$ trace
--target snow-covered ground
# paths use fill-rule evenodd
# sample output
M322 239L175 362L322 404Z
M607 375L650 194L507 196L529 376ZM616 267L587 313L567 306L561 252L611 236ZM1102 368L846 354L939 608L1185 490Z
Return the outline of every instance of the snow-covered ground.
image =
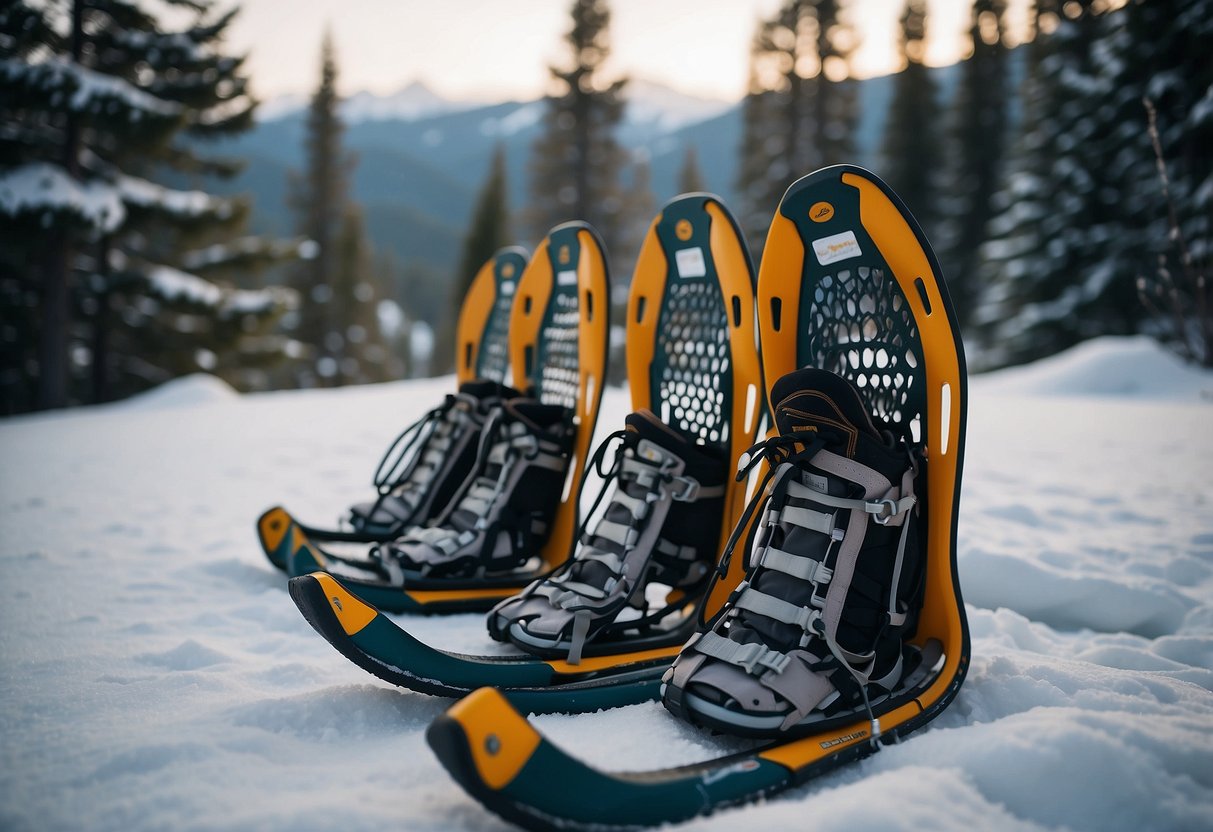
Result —
M423 730L450 702L398 690L372 678L341 657L305 623L257 546L252 523L263 508L280 501L305 518L324 520L367 491L366 479L386 441L452 387L449 379L351 389L238 396L212 379L194 377L124 404L0 422L0 830L152 829L425 830L509 828L450 781L424 743ZM973 380L960 536L961 575L973 633L973 667L959 697L946 713L910 741L769 802L686 824L685 829L1211 829L1213 819L1213 376L1178 367L1149 342L1103 341L1034 367ZM540 728L561 744L608 769L637 769L690 761L711 753L718 743L648 704L596 714L537 718ZM487 641L479 615L406 620L416 634L441 646L475 650ZM616 427L628 407L624 392L609 390L601 427Z

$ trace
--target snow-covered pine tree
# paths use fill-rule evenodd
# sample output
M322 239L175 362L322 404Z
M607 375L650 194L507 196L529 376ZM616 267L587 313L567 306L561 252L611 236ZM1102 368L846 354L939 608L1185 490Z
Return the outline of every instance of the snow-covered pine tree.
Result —
M555 90L546 98L542 132L533 146L529 169L530 210L526 221L535 239L541 239L551 227L566 220L579 219L589 222L601 233L608 252L614 254L622 244L624 202L620 181L621 170L626 166L626 154L614 134L623 117L626 79L605 80L603 65L610 52L609 26L610 10L606 0L575 0L571 10L572 26L564 38L571 53L566 65L549 67Z
M220 12L207 0L184 4L193 21L181 30L168 30L144 7L119 0L78 0L56 3L9 2L0 9L0 135L0 341L4 345L0 379L4 412L110 398L201 368L221 371L215 352L240 353L240 341L258 337L288 301L288 292L227 289L181 269L195 245L215 244L239 231L244 205L199 191L172 190L156 182L174 171L198 176L235 173L236 163L197 156L188 140L237 132L250 126L254 103L247 93L241 58L224 55L222 40L236 10Z
M1142 327L1172 344L1181 355L1195 363L1213 367L1213 288L1208 281L1213 260L1213 59L1213 0L1130 0L1121 12L1108 18L1108 32L1101 44L1100 67L1111 76L1111 128L1104 138L1110 145L1107 153L1123 186L1115 203L1123 217L1105 255L1114 277L1101 302L1135 308L1130 288L1138 276L1138 293L1144 296L1146 311L1156 310L1156 315L1141 322ZM1166 203L1149 133L1143 98L1148 98L1156 114L1156 133L1167 176L1171 206ZM1174 209L1174 228L1169 210Z
M786 188L794 179L826 165L854 161L855 152L853 136L857 118L857 84L850 76L849 59L859 40L846 18L846 3L841 0L786 0L773 17L760 23L751 48L750 88L743 109L743 136L737 186L741 199L741 220L756 257L760 254L770 216Z
M477 196L465 238L458 271L452 283L447 318L439 328L438 342L430 367L437 373L454 372L455 327L465 298L477 273L497 250L512 243L508 207L507 179L504 147L499 142L494 151L489 173Z
M1157 274L1158 256L1170 249L1170 231L1142 101L1147 96L1165 101L1158 114L1165 158L1172 164L1181 226L1194 251L1207 255L1210 245L1209 217L1213 193L1209 148L1213 115L1213 78L1206 58L1213 46L1208 2L1132 2L1100 15L1101 2L1064 3L1057 31L1047 38L1044 54L1029 79L1025 127L1001 203L1006 207L990 226L992 238L983 250L991 270L990 304L978 318L988 334L988 364L1014 363L1053 353L1088 337L1152 330L1165 337L1138 296L1138 277ZM1192 304L1199 305L1199 292L1189 295Z
M289 202L297 217L297 232L314 244L314 256L295 265L290 277L301 298L298 315L290 322L290 331L302 347L306 358L295 370L295 383L301 386L338 386L385 378L381 365L385 359L374 310L381 295L364 236L361 215L352 206L349 195L349 177L356 160L342 146L343 125L339 114L338 71L331 33L326 31L321 47L320 80L310 102L306 125L305 170L290 177Z
M966 328L971 324L981 288L978 253L993 211L992 200L1000 185L1006 147L1010 141L1008 122L1012 89L1009 79L1008 49L1004 43L1006 0L974 0L969 31L972 53L960 66L960 79L949 113L947 152L940 191L938 233L932 236L960 323Z
M1087 250L1090 228L1104 224L1098 195L1103 162L1097 152L1102 127L1096 116L1108 96L1107 80L1099 77L1094 54L1099 24L1093 0L1073 0L1065 3L1037 2L1038 35L1029 55L1023 99L1024 114L993 217L988 227L989 241L981 248L983 293L971 320L984 347L979 364L991 366L1019 363L1052 354L1087 337L1111 331L1108 322L1075 315L1083 295L1098 295L1111 275L1094 269ZM1055 19L1055 31L1044 34Z
M904 67L895 77L893 92L881 148L880 174L902 198L932 241L937 237L937 193L940 166L943 159L943 130L938 90L934 80L924 63L928 12L926 0L907 0L901 19L900 51Z

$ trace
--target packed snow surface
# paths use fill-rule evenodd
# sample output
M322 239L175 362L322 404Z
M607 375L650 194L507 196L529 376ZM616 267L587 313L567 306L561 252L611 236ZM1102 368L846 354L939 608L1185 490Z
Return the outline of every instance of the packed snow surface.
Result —
M454 386L451 378L333 391L236 396L206 377L191 377L131 403L0 422L0 565L4 598L0 622L0 824L2 830L151 829L413 830L508 829L453 783L424 744L424 729L450 702L396 689L354 667L311 630L286 594L284 578L260 554L252 524L262 509L279 502L313 523L335 518L345 504L368 496L370 472L387 441ZM944 714L908 741L769 801L681 825L688 830L896 829L1133 830L1213 828L1213 407L1200 393L1213 387L1209 374L1185 372L1178 383L1167 355L1140 341L1105 341L1029 369L973 381L958 556L973 638L971 671L958 697ZM718 754L728 743L684 725L652 703L593 714L536 717L539 730L590 763L616 771L682 764ZM489 647L480 615L397 620L427 642L468 652ZM608 390L599 432L618 427L629 406L622 390Z

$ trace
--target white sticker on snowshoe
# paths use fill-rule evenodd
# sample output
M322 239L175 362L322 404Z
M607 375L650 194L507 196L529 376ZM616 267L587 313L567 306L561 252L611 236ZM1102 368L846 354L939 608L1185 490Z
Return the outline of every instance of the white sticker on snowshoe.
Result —
M578 275L576 270L565 270L557 273L556 278L557 285L564 286L576 285L578 280Z
M828 494L828 481L826 477L816 475L810 472L806 472L808 479L808 486L813 490L824 494Z
M680 278L706 277L706 264L702 249L697 247L675 251L676 265Z
M861 251L854 233L848 230L844 232L815 240L812 243L817 258L820 264L824 266L837 261L860 256Z
M505 296L513 295L515 291L515 284L511 281L503 281L500 285L502 294Z

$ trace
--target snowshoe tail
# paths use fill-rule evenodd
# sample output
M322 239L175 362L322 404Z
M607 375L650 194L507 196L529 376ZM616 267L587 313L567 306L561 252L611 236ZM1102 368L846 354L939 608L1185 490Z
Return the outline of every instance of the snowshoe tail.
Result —
M676 822L791 788L905 736L934 719L955 697L969 665L969 636L956 574L955 538L967 408L967 378L958 325L935 257L917 224L891 190L868 170L838 165L806 176L789 187L771 224L759 276L758 309L765 377L772 382L801 367L817 367L842 375L863 389L876 415L898 426L925 455L926 496L923 547L927 564L923 605L915 634L905 646L913 667L882 703L878 723L861 715L816 733L771 741L751 752L728 754L696 764L640 773L608 774L591 768L551 745L496 691L484 688L459 701L432 725L426 737L440 760L464 788L492 811L529 829L595 829L630 828Z
M633 407L662 413L668 422L734 458L754 441L761 406L762 376L756 341L754 278L748 252L737 225L717 198L696 193L670 202L652 224L644 243L630 291L627 346ZM431 694L457 696L487 685L507 690L511 700L533 711L571 711L618 706L657 697L660 676L676 654L686 634L607 645L587 644L580 664L542 658L456 655L432 648L414 639L378 610L443 611L470 606L452 591L435 592L408 582L403 590L317 575L298 577L291 582L292 597L318 632L357 665L394 684ZM344 593L356 593L367 624L354 632L333 622L342 616L330 593L317 590L317 582L330 582ZM743 483L727 497L724 523L727 534L744 502ZM482 581L466 583L464 593L480 592L495 600L499 591ZM691 265L679 269L678 251L698 248ZM296 557L297 568L318 549L313 543ZM720 405L710 409L701 404L709 396ZM524 278L521 297L528 297Z
M499 250L477 272L462 303L456 329L456 375L458 384L478 379L508 384L510 380L509 330L513 303L518 283L528 263L528 253L522 247L508 247Z

